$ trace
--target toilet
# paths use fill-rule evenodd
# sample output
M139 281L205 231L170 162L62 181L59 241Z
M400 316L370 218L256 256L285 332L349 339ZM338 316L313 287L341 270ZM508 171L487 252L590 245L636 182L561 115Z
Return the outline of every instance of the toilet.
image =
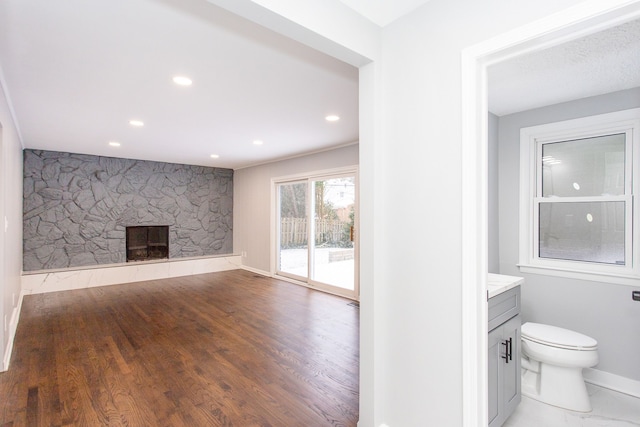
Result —
M522 394L547 404L574 411L585 412L591 412L591 404L582 373L583 368L594 367L598 362L597 341L590 337L570 330L543 324L527 322L521 326L522 358Z

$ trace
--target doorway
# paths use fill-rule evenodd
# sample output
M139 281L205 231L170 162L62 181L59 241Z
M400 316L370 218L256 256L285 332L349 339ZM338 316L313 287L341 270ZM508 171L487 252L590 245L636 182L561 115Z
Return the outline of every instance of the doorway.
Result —
M491 65L530 52L542 49L640 17L640 2L602 1L574 8L465 49L462 54L463 162L463 269L462 273L463 315L463 375L465 379L463 403L463 426L481 425L487 421L487 339L487 307L486 303L487 259L487 235L486 231L488 203L487 190L488 171L487 166L487 68Z
M357 181L355 171L343 171L335 174L312 175L291 180L279 180L275 182L276 208L276 274L314 288L358 300L356 223L357 215Z

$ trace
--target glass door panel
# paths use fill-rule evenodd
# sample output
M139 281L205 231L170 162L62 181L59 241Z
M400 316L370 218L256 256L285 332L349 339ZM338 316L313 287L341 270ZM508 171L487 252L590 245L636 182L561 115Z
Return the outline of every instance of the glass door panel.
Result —
M356 201L356 173L338 175L309 177L295 181L284 181L276 183L276 269L276 274L302 282L309 286L351 298L358 298L357 261L357 248L354 242L354 227L357 222Z
M311 186L313 194L313 229L310 277L313 281L340 288L354 291L355 273L354 227L355 215L355 176L346 176L312 181Z
M278 261L277 270L279 274L289 275L301 277L306 280L308 276L308 265L309 255L308 251L307 208L308 181L285 183L278 184L278 203L279 225Z

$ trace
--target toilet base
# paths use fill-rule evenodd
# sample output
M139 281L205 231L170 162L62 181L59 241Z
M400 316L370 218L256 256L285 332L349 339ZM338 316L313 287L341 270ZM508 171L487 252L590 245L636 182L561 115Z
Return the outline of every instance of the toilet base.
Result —
M522 367L522 395L526 396L544 403L569 410L580 412L590 412L592 409L590 400L582 374L582 368L561 367L539 362L536 367L538 372Z

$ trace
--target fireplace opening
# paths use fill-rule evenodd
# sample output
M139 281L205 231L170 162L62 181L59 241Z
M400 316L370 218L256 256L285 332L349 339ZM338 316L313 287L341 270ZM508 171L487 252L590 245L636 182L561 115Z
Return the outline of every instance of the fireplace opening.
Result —
M131 227L126 227L126 258L127 262L134 261L139 261L165 259L169 259L169 239L168 226L135 226Z

